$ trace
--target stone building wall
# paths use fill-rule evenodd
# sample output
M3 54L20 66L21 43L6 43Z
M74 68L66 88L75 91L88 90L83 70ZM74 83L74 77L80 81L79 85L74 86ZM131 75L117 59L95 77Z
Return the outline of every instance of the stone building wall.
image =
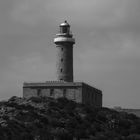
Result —
M99 90L93 87L86 84L83 84L82 88L83 92L82 96L83 94L82 102L85 104L91 104L95 106L100 107L102 106L102 92Z
M24 98L37 97L41 96L43 97L47 96L45 97L51 97L57 99L55 98L65 97L71 100L81 103L82 101L82 88L78 87L77 88L73 87L70 88L66 87L68 88L64 87L58 87L60 88L56 87L38 88L39 87L34 88L36 87L31 88L33 87L24 87L23 90L23 96Z
M81 82L63 82L65 83L61 82L51 83L47 82L49 83L35 83L25 84L23 88L23 97L27 98L34 97L32 96L37 97L42 96L51 97L56 99L61 97L65 97L70 100L72 100L78 103L91 104L95 106L100 107L102 106L102 92L99 90L93 87Z

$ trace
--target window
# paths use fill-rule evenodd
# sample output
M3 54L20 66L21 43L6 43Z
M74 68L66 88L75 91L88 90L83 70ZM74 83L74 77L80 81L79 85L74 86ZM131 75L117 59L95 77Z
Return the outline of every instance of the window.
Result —
M37 89L37 96L41 96L41 89Z
M50 89L50 96L53 96L54 92L54 89Z
M63 62L63 58L61 58L61 62Z
M67 33L68 32L68 28L67 27L63 27L62 29L62 33Z
M63 51L63 48L60 49Z
M64 70L61 68L60 71L61 72Z
M66 89L63 89L63 97L66 97Z

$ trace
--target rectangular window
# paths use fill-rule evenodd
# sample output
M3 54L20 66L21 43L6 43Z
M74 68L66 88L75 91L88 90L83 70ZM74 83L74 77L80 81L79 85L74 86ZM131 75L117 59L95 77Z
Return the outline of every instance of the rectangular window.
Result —
M37 96L41 96L41 89L37 89Z
M66 97L66 89L63 89L63 97Z
M54 94L54 89L50 89L50 96L53 96Z

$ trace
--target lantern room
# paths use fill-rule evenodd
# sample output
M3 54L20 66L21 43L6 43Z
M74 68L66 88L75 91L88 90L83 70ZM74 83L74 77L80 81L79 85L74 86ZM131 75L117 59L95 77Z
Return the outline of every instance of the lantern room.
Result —
M60 34L70 34L70 26L67 22L66 20L65 22L60 24L60 32L59 30Z

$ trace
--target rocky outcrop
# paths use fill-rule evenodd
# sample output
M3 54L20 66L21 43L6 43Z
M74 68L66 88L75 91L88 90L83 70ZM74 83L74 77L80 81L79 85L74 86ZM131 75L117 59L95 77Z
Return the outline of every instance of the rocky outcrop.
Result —
M139 118L132 114L128 114L123 112L120 113L116 111L105 108L94 108L91 106L86 106L82 104L78 104L72 101L70 101L64 98L55 99L49 98L34 98L26 99L17 97L13 97L6 101L0 102L0 140L54 140L52 139L59 140L75 139L107 140L112 139L119 140L119 139L126 140L136 139L140 138L140 118Z

